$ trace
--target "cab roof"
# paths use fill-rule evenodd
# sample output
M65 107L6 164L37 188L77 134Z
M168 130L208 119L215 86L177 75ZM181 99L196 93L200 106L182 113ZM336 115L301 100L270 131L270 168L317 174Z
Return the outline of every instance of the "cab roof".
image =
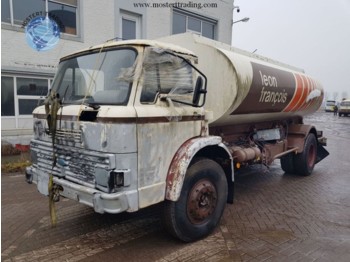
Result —
M143 46L147 46L164 49L168 51L182 55L185 55L190 56L194 58L198 58L197 57L192 51L170 43L166 43L154 40L145 40L137 39L135 40L130 40L118 41L114 40L105 42L105 43L89 47L73 53L61 58L61 60L64 60L69 58L69 57L78 55L84 53L88 53L102 49L110 49L116 47L120 47Z

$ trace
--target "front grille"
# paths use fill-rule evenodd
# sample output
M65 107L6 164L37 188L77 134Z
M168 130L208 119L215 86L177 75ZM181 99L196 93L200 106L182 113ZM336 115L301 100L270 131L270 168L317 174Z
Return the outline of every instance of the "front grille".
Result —
M35 158L34 163L35 166L40 169L56 176L64 177L69 180L85 185L94 186L95 182L94 172L95 174L95 168L99 168L109 170L114 169L115 167L114 155L93 151L89 151L84 149L67 146L60 144L55 145L56 164L54 168L52 168L53 162L53 151L51 143L34 140L31 143L32 154Z
M56 131L55 138L55 143L59 145L63 145L68 146L77 147L81 148L82 146L82 134L81 130L69 129L59 129ZM52 139L52 135L50 133L49 136L50 140Z

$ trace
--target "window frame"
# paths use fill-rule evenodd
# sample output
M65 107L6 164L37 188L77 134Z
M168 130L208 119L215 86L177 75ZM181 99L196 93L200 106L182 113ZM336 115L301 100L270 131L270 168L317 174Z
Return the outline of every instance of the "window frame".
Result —
M172 17L172 34L177 34L179 33L174 33L174 14L181 15L179 16L184 16L185 18L186 31L182 33L188 32L191 32L202 36L210 39L217 40L217 27L218 21L212 18L197 14L192 12L177 8L173 8ZM209 38L209 37L203 35L203 23L205 23L213 26L213 38ZM197 20L201 21L200 22L200 32L189 28L189 18Z
M33 113L27 114L21 114L20 111L20 100L44 100L47 94L49 89L50 89L49 80L48 78L35 77L29 76L15 76L15 86L14 84L15 92L15 105L17 101L18 116L22 118L26 116L31 116L32 114ZM46 80L47 84L47 91L45 94L39 95L28 95L18 94L18 80L19 78L26 79L31 79ZM15 111L16 113L16 109L15 107Z
M119 28L121 39L125 40L123 37L123 19L130 21L135 22L135 32L136 36L135 39L139 39L142 37L141 30L141 15L136 14L120 10L119 27ZM132 40L130 39L129 39L127 40Z
M52 3L65 5L67 6L76 8L76 34L72 34L61 32L60 34L60 38L68 40L79 41L81 41L82 36L81 27L81 14L80 16L81 8L81 4L80 0L77 0L77 4L76 6L69 4L63 2L59 0L45 0L44 4L43 2L44 8L43 10L38 10L38 12L46 10L47 7L48 9L48 2L52 2ZM22 24L20 25L14 23L14 15L13 4L13 0L1 0L3 1L7 1L9 2L10 10L10 23L1 21L1 25L2 29L4 29L11 30L19 32L25 32L25 28L23 28ZM30 15L32 14L28 14L28 16Z
M24 119L31 119L32 117L32 113L28 114L20 114L19 109L19 101L20 99L27 100L37 100L46 98L47 93L42 96L22 95L18 95L17 84L17 78L26 78L37 79L46 80L48 85L48 90L51 88L53 77L47 76L30 75L22 74L2 73L1 77L9 77L13 78L13 82L14 102L14 115L10 116L1 116L2 119L14 119L15 121L15 127L16 129L21 128L20 121Z
M149 101L143 100L142 96L143 96L144 91L146 91L146 81L143 81L143 82L138 100L138 103L143 106L144 105L155 105L158 101L160 95L167 95L176 90L175 86L169 89L170 90L164 89L162 89L162 78L159 78L164 76L164 74L160 74L160 70L159 63L155 63L157 64L154 64L156 68L156 73L159 79L158 81L157 79L157 90L154 95L154 99ZM189 70L191 71L187 70L191 79L191 84L193 88L193 92L194 92L195 84L196 79L199 72L196 68L190 61L190 60L175 53L167 51L163 49L162 53L166 55L170 55L176 57L181 60ZM186 105L190 105L190 104L184 101L179 101L173 100L176 102L181 103ZM143 70L142 77L144 79L147 73L147 70ZM148 48L148 52L152 52L153 47L146 47L145 50ZM177 69L173 72L175 72L179 69ZM183 66L181 70L184 68ZM181 94L177 95L181 96Z
M12 78L12 82L13 86L12 87L13 103L14 108L13 109L14 114L12 115L1 115L1 118L11 118L15 117L16 113L16 95L15 88L14 88L16 84L15 82L16 80L13 76L9 75L3 75L2 73L1 77L5 77Z

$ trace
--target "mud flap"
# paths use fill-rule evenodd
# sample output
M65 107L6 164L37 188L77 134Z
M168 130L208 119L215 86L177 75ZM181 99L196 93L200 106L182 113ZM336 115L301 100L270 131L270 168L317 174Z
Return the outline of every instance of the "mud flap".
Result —
M228 188L227 203L232 204L233 204L234 198L234 182L229 179L228 178L227 184L228 182Z
M317 156L316 163L320 162L322 160L329 155L329 152L319 143L317 147Z

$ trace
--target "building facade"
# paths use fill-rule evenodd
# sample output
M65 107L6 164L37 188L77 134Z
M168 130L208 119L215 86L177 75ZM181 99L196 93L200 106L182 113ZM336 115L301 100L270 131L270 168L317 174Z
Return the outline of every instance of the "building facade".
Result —
M113 39L132 39L136 38L155 39L160 37L189 31L210 38L229 44L231 43L232 29L233 0L177 1L134 0L130 1L120 0L107 0L101 1L83 0L1 0L1 20L2 24L1 35L2 54L1 67L1 127L2 139L14 144L28 144L32 133L32 111L45 97L51 85L60 57L81 49ZM56 22L60 30L59 40L54 47L46 51L39 51L32 48L28 43L28 32L25 31L29 23L35 18L47 15Z

